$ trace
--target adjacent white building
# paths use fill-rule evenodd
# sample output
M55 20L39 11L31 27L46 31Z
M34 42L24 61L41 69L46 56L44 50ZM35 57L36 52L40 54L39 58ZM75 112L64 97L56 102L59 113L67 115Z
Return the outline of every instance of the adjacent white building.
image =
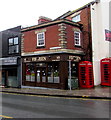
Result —
M109 13L111 9L111 0L96 0L97 2L91 5L91 19L92 35L92 50L93 54L92 54L94 72L94 81L95 85L99 85L101 83L100 66L100 61L101 59L111 57L111 51L110 53L111 45L111 41L106 40L105 31L105 30L110 31L111 31L111 22L110 24L111 18Z

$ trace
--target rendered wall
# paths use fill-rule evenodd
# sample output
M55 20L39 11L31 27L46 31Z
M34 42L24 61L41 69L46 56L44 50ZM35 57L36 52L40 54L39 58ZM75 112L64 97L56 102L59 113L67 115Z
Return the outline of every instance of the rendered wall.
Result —
M94 81L95 85L99 85L101 83L100 70L100 60L104 58L111 57L111 53L109 51L110 45L111 47L111 42L105 40L105 29L110 30L111 30L111 28L109 28L109 3L111 0L100 0L100 2L98 3L93 4L95 5L91 5L91 21L92 25L91 23L92 31L92 57L93 61L94 75Z

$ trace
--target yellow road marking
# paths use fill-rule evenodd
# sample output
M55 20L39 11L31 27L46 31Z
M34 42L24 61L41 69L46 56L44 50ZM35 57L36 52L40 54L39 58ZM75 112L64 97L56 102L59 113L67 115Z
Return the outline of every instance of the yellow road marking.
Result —
M77 98L67 97L63 97L51 96L37 95L32 95L26 94L22 94L16 93L18 94L14 93L7 93L3 92L2 93L6 94L19 95L31 96L42 97L56 98L69 99L75 99L88 100L94 100L107 101L111 101L110 99L98 99L90 98L92 99L88 98L89 97L88 96L81 96L84 98ZM87 98L86 98L84 97L88 97ZM1 92L0 92L0 93L1 93Z
M0 117L4 118L8 118L12 119L13 117L6 116L2 115L0 115Z

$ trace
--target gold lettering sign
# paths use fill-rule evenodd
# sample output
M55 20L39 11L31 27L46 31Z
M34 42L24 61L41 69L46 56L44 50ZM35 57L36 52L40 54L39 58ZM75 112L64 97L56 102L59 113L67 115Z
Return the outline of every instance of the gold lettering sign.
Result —
M31 62L31 60L27 58L24 58L24 62Z
M34 57L33 56L32 61L36 61L37 59L38 58Z
M81 57L77 56L69 56L69 60L76 61L74 62L79 62L81 59Z
M37 61L46 61L46 57L39 57L38 56Z

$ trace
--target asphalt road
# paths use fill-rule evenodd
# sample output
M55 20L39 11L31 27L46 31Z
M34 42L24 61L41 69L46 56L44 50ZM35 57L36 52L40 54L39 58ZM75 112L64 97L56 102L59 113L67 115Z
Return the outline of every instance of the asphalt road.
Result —
M50 97L35 96L23 95L9 94L3 93L2 96L2 115L1 116L5 118L5 117L20 118L109 118L109 101L102 100L78 99L68 98Z

